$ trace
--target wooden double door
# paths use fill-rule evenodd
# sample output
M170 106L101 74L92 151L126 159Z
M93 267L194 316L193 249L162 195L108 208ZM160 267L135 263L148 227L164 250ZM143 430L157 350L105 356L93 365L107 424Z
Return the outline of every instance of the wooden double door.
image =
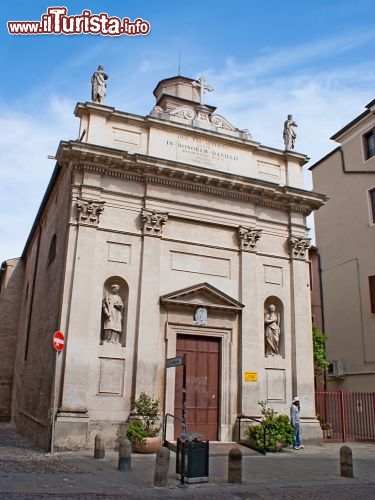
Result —
M221 339L214 337L186 335L177 335L176 356L186 355L186 424L187 432L195 432L199 433L209 440L218 440L218 431L220 415L220 370L221 348ZM182 419L182 411L183 367L176 368L175 401L175 415L178 419ZM175 420L175 440L181 435L181 427L180 420Z

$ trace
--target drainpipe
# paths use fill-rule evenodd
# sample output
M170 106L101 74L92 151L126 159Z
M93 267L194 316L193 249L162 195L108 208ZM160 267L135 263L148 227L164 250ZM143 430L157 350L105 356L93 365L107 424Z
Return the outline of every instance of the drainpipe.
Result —
M318 262L319 282L321 310L322 330L324 334L325 332L325 322L324 317L323 296L322 278L321 261L321 257L319 251L316 252ZM325 369L324 376L324 391L328 390L327 389L327 372Z

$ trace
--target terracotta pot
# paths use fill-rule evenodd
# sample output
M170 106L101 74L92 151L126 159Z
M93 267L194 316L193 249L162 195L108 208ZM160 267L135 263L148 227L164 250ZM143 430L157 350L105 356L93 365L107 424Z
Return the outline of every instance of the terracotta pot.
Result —
M277 451L279 451L283 448L284 444L282 441L278 441L275 443L275 447Z
M327 429L323 430L323 439L330 439L332 436L332 429Z
M145 443L135 442L132 444L132 448L134 452L147 454L151 453L155 453L161 448L162 444L162 440L161 436L155 436L157 437L153 437L145 438Z

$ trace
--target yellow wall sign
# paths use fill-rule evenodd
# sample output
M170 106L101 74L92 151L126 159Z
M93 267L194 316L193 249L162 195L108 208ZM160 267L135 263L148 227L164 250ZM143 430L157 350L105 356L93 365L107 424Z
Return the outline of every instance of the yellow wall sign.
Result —
M247 382L257 382L258 374L257 372L251 372L248 371L244 372L244 381Z

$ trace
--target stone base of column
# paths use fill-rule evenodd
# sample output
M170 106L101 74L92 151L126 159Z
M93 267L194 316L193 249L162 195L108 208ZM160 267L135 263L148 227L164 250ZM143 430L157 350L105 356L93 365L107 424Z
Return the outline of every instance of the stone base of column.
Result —
M85 409L81 411L76 411L72 412L66 411L59 411L56 416L54 438L54 448L56 451L69 450L77 450L87 448L87 438L90 419Z
M314 418L301 418L300 427L301 425L301 440L303 445L308 444L319 445L323 443L323 434L318 420Z

